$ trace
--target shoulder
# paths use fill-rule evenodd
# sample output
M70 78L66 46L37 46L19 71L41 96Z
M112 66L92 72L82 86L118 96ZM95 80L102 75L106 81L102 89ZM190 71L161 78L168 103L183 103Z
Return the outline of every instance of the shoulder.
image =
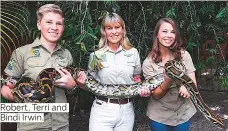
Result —
M145 60L143 61L143 65L141 65L145 67L152 64L154 64L154 62L151 57L152 56L147 56Z
M189 52L187 50L183 49L182 48L181 53L182 59L186 59L191 58L191 56Z
M29 44L21 46L14 50L14 52L18 53L19 54L24 54L28 52L30 50L32 50L30 49L34 46L32 44Z
M71 54L71 52L67 49L66 48L62 48L63 52L67 54Z
M101 50L96 50L98 51L95 51L91 53L90 52L90 57L91 57L95 56L99 58L103 55L105 55L105 51Z
M128 53L136 55L139 55L139 53L137 49L133 47L134 48L132 48L128 50L126 50L127 55Z
M138 50L137 49L133 47L134 48L132 48L127 51L136 52L138 53Z

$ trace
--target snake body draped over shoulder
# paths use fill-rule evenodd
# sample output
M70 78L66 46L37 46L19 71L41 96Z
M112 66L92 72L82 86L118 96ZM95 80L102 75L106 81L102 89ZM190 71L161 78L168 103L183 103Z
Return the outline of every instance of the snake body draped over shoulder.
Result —
M54 97L54 90L55 88L54 81L62 76L53 68L47 68L40 72L36 81L28 77L22 77L15 85L15 87L12 92L15 98L15 102L22 103L33 102L37 103L41 103L50 102ZM103 96L114 99L129 98L139 95L139 89L145 86L149 87L151 91L157 87L162 83L164 79L159 79L160 77L155 76L148 80L139 83L122 85L124 84L109 85L100 83L96 80L88 73L87 80L85 84L85 89L91 92L95 95L99 96ZM196 86L191 79L185 73L185 67L183 63L173 60L166 62L165 67L164 67L168 76L172 78L181 82L189 91L191 95L190 99L198 109L208 120L221 127L224 127L224 124L219 117L215 115L211 109L206 105L201 96ZM76 80L77 76L77 73L83 69L69 67L65 67L72 75ZM1 78L4 82L11 78Z
M216 125L223 128L224 127L224 123L221 120L223 119L218 116L216 116L214 112L208 107L202 98L199 91L197 87L191 78L186 75L183 71L183 68L185 68L184 64L178 61L172 60L165 63L165 69L168 76L175 80L177 80L181 82L188 90L191 95L190 100L191 98L191 100L197 108L205 117L207 119L210 121L211 121Z

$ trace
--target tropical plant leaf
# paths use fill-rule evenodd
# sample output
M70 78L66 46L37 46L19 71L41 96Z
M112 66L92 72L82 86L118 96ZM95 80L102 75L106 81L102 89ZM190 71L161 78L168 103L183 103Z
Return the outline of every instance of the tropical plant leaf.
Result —
M227 23L228 21L228 7L227 6L223 8L222 8L216 16L216 19L223 22Z

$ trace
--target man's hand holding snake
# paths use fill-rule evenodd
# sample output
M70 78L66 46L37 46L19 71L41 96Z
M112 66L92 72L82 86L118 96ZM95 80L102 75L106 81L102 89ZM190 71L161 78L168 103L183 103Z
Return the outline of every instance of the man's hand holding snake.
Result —
M70 71L69 73L66 69L60 68L55 68L58 72L59 74L60 72L61 78L56 80L55 81L55 85L58 86L62 87L69 88L69 89L75 87L76 83L74 80L74 79L70 73Z

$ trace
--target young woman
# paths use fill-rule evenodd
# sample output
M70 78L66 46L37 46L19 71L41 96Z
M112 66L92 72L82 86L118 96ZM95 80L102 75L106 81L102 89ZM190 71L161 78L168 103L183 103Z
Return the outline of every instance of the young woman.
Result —
M125 24L123 20L118 14L114 13L107 13L102 22L101 27L101 38L99 44L99 50L98 50L90 54L90 60L88 68L88 72L93 75L94 78L102 83L107 84L132 84L140 81L141 66L140 62L140 58L137 49L133 48L128 39L126 33ZM132 131L134 123L134 111L132 102L132 98L118 99L111 99L107 97L96 96L92 106L90 117L89 128L90 131L99 131L97 130L106 131ZM99 57L100 61L98 65L94 65L94 63L92 63L93 59Z
M37 38L33 43L18 48L14 51L8 64L4 72L10 76L18 78L25 76L30 77L35 80L40 72L44 69L52 67L58 70L62 77L55 81L55 85L60 88L55 88L55 99L51 103L66 103L67 101L65 94L65 89L67 88L69 89L75 87L76 83L80 84L85 82L85 74L82 72L79 73L79 78L75 81L69 72L61 67L65 67L72 64L72 57L69 51L56 43L60 38L64 30L64 20L62 10L57 5L51 4L47 4L42 6L41 6L37 12L37 28L41 31L41 35L40 39ZM18 123L17 130L20 131L51 131L55 130L62 131L69 131L68 113L48 113L44 115L44 122L37 123L31 122L22 123ZM14 100L14 97L10 90L15 87L9 82L2 86L1 92L3 97L12 101Z
M150 94L148 88L141 92L140 96L145 96L152 95L148 103L147 111L147 115L150 119L150 126L151 130L156 131L188 131L190 127L190 122L189 120L196 112L195 106L193 104L189 99L190 95L187 89L182 85L177 82L175 82L166 75L163 67L166 62L174 59L182 62L186 66L186 70L185 74L187 74L194 82L196 85L195 70L190 54L185 50L181 46L182 43L180 33L177 25L175 21L169 18L162 18L157 23L154 31L153 40L153 46L151 51L147 57L144 61L142 66L144 78L147 79L156 75L160 76L165 81Z

